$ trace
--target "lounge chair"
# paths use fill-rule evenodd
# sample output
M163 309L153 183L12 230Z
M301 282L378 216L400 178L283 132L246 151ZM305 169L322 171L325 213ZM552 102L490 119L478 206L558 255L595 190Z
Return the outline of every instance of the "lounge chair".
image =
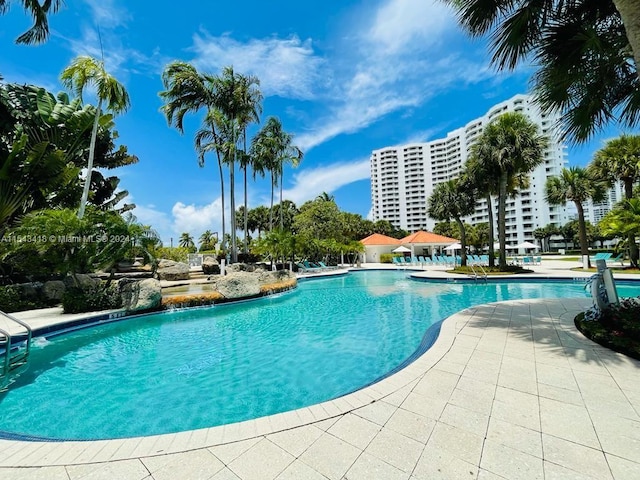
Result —
M604 259L608 264L609 262L614 263L620 262L620 266L624 266L623 259L624 261L624 253L621 253L616 256L617 257Z
M316 263L323 269L328 270L332 270L337 268L337 266L329 266L324 263L325 262L319 261Z

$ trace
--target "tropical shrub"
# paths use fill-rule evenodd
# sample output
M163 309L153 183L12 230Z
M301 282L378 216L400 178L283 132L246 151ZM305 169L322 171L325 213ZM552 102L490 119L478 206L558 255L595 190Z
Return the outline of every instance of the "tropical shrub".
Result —
M122 300L116 285L103 285L83 288L77 287L68 288L63 295L62 302L64 313L80 313L103 310L116 309L122 307Z
M8 285L6 286L0 286L0 311L6 312L6 313L43 308L50 306L43 295L37 294L34 296L26 296L20 286L16 285Z
M383 253L381 254L380 255L380 262L383 263L393 263L393 258L400 255L396 255L389 253Z
M640 359L640 323L638 319L640 315L640 297L633 298L623 298L618 305L613 305L601 312L590 311L577 316L575 320L576 327L586 336L592 340L604 346L637 359Z

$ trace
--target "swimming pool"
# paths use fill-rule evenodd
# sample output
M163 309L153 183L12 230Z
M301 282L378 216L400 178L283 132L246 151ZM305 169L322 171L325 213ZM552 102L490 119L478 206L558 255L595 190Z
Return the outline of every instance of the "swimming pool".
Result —
M175 432L225 424L299 408L340 396L382 377L412 355L431 325L470 305L510 299L587 296L582 283L507 283L469 284L416 282L398 271L372 271L302 282L297 290L284 295L238 304L155 314L99 326L35 343L30 368L0 399L0 432L56 439L94 439L117 438ZM639 295L640 288L619 286L621 296Z

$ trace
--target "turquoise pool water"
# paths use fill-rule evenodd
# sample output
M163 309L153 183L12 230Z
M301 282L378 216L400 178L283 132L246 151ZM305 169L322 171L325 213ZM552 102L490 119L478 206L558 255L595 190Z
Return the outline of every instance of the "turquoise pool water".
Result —
M429 326L470 305L508 299L587 296L582 283L505 283L469 284L413 282L403 271L371 271L303 282L296 291L276 297L232 305L155 314L90 328L44 341L36 340L30 367L5 394L0 394L0 432L58 439L105 439L168 433L225 424L285 411L331 399L368 384L398 366L414 352ZM639 295L640 287L618 287L622 296Z

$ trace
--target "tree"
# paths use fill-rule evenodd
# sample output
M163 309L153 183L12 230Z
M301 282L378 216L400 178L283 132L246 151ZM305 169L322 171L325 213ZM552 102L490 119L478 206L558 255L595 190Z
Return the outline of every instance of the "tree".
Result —
M130 104L129 96L123 85L112 76L106 72L103 61L98 61L90 56L80 56L74 59L71 63L61 74L61 80L64 86L74 92L77 97L81 99L85 88L89 85L93 85L96 89L96 94L98 99L91 136L86 178L77 217L82 218L85 210L92 176L98 126L101 114L102 105L106 102L106 108L115 114L126 111Z
M245 236L244 241L244 250L245 256L248 252L248 200L247 177L247 168L253 164L253 160L248 153L247 146L247 127L251 122L259 123L259 116L262 112L262 93L258 90L259 82L258 77L252 76L239 75L239 91L241 99L241 107L238 119L239 127L242 133L243 148L239 157L240 167L243 171L244 195L243 227Z
M335 197L326 192L322 192L321 194L316 197L316 200L328 201L332 201L335 202Z
M493 62L499 69L514 69L521 61L530 62L532 58L540 68L534 78L534 91L543 108L548 111L554 110L565 112L563 118L568 136L579 142L587 140L591 134L615 117L628 126L636 124L640 114L638 65L640 57L640 28L638 3L631 0L553 0L518 2L499 0L488 2L481 0L444 0L456 9L460 25L473 36L478 37L490 33Z
M179 240L179 246L183 248L187 248L191 250L195 251L195 245L193 237L190 233L186 232L183 232L180 237Z
M599 150L595 153L594 158L589 167L595 176L602 179L612 185L618 180L623 183L626 200L633 199L633 188L640 180L640 135L623 135L618 138L610 140ZM634 237L628 236L630 252L630 263L634 266L638 266L639 254Z
M280 203L282 203L282 195L283 171L285 163L290 163L296 167L302 159L304 153L292 143L293 139L292 135L284 131L280 120L276 117L269 117L262 129L257 133L252 142L251 149L251 154L255 161L255 171L258 173L263 173L268 170L271 174L271 200L270 229L273 229L273 205L274 187L280 184ZM282 228L283 219L281 215L280 223Z
M269 226L269 209L264 206L259 206L255 208L250 210L248 215L249 231L258 231L258 238L260 238L262 232L267 230Z
M427 202L427 212L430 217L442 221L448 221L452 219L457 223L460 233L461 255L461 266L466 266L466 249L467 245L466 234L466 230L462 218L472 214L475 208L475 199L473 196L473 190L469 184L465 184L459 179L447 181L436 185Z
M33 18L34 23L31 28L22 34L16 39L16 43L21 44L34 44L41 43L47 40L49 36L49 32L48 17L49 13L55 14L63 4L63 0L46 0L43 2L31 0L23 0L22 3L25 9ZM10 0L0 0L0 15L8 12L10 7Z
M578 232L579 229L578 222L579 221L573 220L566 223L566 224L559 228L559 233L563 238L565 245L565 249L569 248L568 247L568 242L573 240Z
M33 85L0 84L0 189L3 193L0 197L0 225L32 210L76 207L80 200L83 188L80 172L86 161L86 153L89 148L96 109L91 105L83 105L79 97L70 101L67 94L61 93L55 96L43 88ZM100 116L96 142L94 166L111 169L136 163L138 158L128 153L125 146L116 147L114 141L117 136L111 114ZM105 177L98 171L93 171L90 187L92 194L90 202L104 209L112 209L128 193L124 190L116 193L120 180L115 176ZM126 205L120 209L130 209L135 205Z
M607 236L618 236L627 237L627 239L632 239L635 243L635 238L640 232L640 198L631 198L619 203L615 208L606 214L599 224L603 234Z
M193 65L185 62L176 61L167 65L162 74L162 79L165 90L158 93L165 103L161 108L167 119L168 125L174 125L180 134L184 133L183 123L186 113L195 113L202 109L206 110L202 128L197 133L195 139L195 145L199 163L202 168L205 164L205 154L212 151L216 153L220 179L222 238L222 248L224 252L226 243L225 198L220 139L216 127L216 78L210 75L199 73Z
M582 256L587 258L588 266L590 266L589 253L589 244L587 236L587 229L584 211L584 203L591 199L596 202L603 200L605 193L605 187L603 183L594 178L586 168L574 166L568 169L564 167L559 176L553 176L548 178L545 186L545 197L547 202L551 205L558 205L565 206L567 201L571 201L575 204L578 215L578 230Z
M457 238L460 232L456 223L447 220L447 221L436 223L433 229L433 233L447 237L452 238Z
M203 232L199 238L200 246L199 250L204 251L213 250L217 242L217 235L210 230L205 230L207 231Z
M334 202L327 202L319 200L305 202L300 208L300 212L295 216L293 224L293 229L295 233L306 239L333 239L339 241L342 236L343 227L340 220L340 210Z
M499 265L501 269L506 269L506 199L509 193L517 190L515 185L523 183L523 178L535 169L543 160L543 152L547 144L546 138L538 133L538 127L525 116L519 113L505 113L492 121L487 125L478 139L474 148L477 156L485 165L485 170L494 174L488 178L493 178L497 180L498 190L498 234L500 245Z
M533 236L537 239L541 241L541 246L542 250L547 252L550 251L550 240L552 236L556 235L560 235L558 227L552 224L549 224L544 227L535 229L533 232Z

